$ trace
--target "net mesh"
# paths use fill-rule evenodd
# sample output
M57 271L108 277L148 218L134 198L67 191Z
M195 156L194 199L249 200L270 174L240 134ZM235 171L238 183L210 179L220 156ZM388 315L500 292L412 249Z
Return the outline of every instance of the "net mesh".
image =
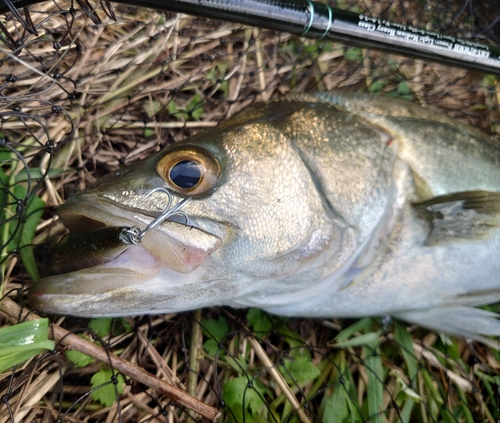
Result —
M32 248L64 230L53 211L70 195L123 164L132 163L167 145L224 120L249 104L290 93L342 90L381 93L435 107L496 136L500 132L499 89L497 77L439 64L333 42L313 41L287 34L235 24L117 4L54 0L0 16L0 222L3 295L24 307L24 291L38 275ZM70 318L52 321L161 378L218 409L224 422L500 422L500 358L498 352L484 346L442 336L386 319L334 320L283 319L254 310L234 310L221 308L175 315L92 321ZM70 354L60 341L53 350L3 372L0 377L0 422L96 422L205 421L197 413L162 393L116 371L109 360L101 363ZM500 45L500 3L463 1L388 1L331 2L332 6L482 42ZM4 312L0 318L4 328L16 322L16 318ZM290 393L300 405L299 411L289 400ZM488 309L499 311L498 304Z

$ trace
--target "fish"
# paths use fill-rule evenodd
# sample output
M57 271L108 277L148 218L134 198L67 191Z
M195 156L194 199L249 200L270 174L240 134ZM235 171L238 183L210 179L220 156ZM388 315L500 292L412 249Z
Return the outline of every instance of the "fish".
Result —
M77 193L59 208L58 215L72 234L99 232L106 228L145 227L155 221L156 227L144 234L142 242L114 248L101 263L86 261L38 280L28 292L31 305L42 312L86 317L119 316L179 312L210 306L255 307L283 316L319 318L354 318L366 316L389 316L441 332L476 340L498 348L498 342L492 338L500 336L500 315L477 307L500 301L500 145L490 136L435 110L394 98L344 93L309 93L254 104L215 127L168 146L148 158L107 175L86 190ZM168 200L175 205L187 198L180 215L161 218Z
M75 233L67 234L60 238L55 245L49 245L45 247L52 250L52 255L46 263L43 274L52 275L68 273L75 270L86 268L108 262L117 257L128 248L128 243L124 242L120 237L123 231L132 228L110 227L105 227L103 229L86 233Z

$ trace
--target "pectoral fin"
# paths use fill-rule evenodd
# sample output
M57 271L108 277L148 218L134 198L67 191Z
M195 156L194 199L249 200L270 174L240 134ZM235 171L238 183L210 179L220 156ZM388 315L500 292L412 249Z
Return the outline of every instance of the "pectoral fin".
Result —
M415 204L416 208L424 214L425 218L431 221L432 228L425 245L436 245L447 241L460 239L474 239L487 237L492 233L492 229L500 227L500 193L485 191L467 191L440 196Z
M403 312L394 314L394 317L426 327L430 329L445 333L462 336L467 339L473 339L500 350L500 342L485 336L500 336L500 315L484 310L466 306L449 306L430 309Z

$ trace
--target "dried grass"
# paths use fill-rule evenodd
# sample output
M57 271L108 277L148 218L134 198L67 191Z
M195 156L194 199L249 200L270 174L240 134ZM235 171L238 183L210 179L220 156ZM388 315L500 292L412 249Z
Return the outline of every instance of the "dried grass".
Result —
M1 75L16 75L17 81L3 87L1 132L13 141L31 169L63 168L72 171L43 182L37 192L49 207L60 205L71 194L125 163L131 163L172 142L222 121L251 103L292 92L351 90L394 92L406 81L416 101L426 106L439 108L486 131L500 132L498 81L480 74L436 64L364 50L360 51L360 60L349 60L344 45L303 40L284 34L173 14L168 15L115 4L116 22L97 9L102 25L96 25L79 9L74 16L54 13L58 6L65 10L70 6L60 1L33 6L30 13L35 24L41 23L38 37L26 36L25 47L16 58L6 47L0 48ZM325 346L347 322L274 321L276 331L260 339L243 327L245 312L207 310L194 314L127 319L135 331L101 339L101 345L126 361L137 365L164 381L185 390L223 413L220 421L230 421L228 409L220 407L221 387L236 376L234 360L209 357L201 345L200 320L226 314L234 331L222 343L227 357L245 358L249 380L259 379L274 393L268 407L280 411L287 421L317 421L321 404L321 393L344 387L338 376L349 369L360 405L366 397L371 369L367 368L363 349L351 347L338 351ZM161 393L130 378L124 392L111 407L103 407L90 396L90 378L100 367L96 363L78 370L62 354L63 344L59 344L56 353L29 361L14 371L0 375L0 387L5 407L0 407L0 422L53 422L64 411L64 421L83 422L193 421L199 418ZM419 331L411 337L420 369L418 379L412 382L390 331L381 338L381 359L387 372L393 372L384 383L384 411L369 421L403 421L393 402L401 395L402 381L420 394L430 392L424 375L429 377L451 411L462 404L466 395L472 415L490 422L495 421L492 396L477 373L499 378L500 365L493 352L480 345L469 345L459 340L448 347L438 336ZM287 385L275 368L295 348L278 329L283 325L302 338L299 345L311 347L312 362L322 370L322 375L308 384ZM30 285L16 255L9 255L4 262L4 293L20 304L24 303L17 291ZM416 5L386 1L372 3L370 14L420 25ZM37 242L62 229L50 208L40 225ZM91 337L85 320L59 317L54 324ZM420 403L419 417L408 421L432 421L433 408L443 406L426 397ZM444 31L454 26L445 21L453 10L458 18L461 5L451 5L438 23ZM24 35L18 23L11 20L5 23L11 34ZM1 324L10 325L18 316L0 312ZM310 404L293 415L291 404ZM446 355L447 348L460 351L459 358ZM55 150L44 147L48 140L58 146ZM467 31L466 26L456 27L459 35ZM193 119L199 107L204 113Z

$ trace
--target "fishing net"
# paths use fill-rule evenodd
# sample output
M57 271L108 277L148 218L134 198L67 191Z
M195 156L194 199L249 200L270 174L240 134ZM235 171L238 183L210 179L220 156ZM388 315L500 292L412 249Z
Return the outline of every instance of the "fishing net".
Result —
M25 291L39 274L35 262L42 260L33 247L65 231L54 210L70 195L108 173L227 118L251 103L294 93L339 90L378 93L406 99L439 109L496 136L500 131L500 94L497 76L330 41L317 41L266 29L119 4L56 0L5 13L0 18L0 224L3 295L9 302L0 314L4 329L34 316L25 302ZM221 422L500 422L500 358L498 352L480 344L452 339L389 319L334 320L284 319L258 311L220 308L173 315L115 319L51 318L56 345L0 375L0 422L176 422L209 421L215 409ZM331 2L332 6L494 45L500 45L500 2L444 1L413 2L391 1ZM204 416L188 402L137 376L136 365L169 386L185 390L210 407ZM90 343L105 352L101 362L84 355ZM498 304L487 308L499 312ZM117 355L125 364L112 360Z

